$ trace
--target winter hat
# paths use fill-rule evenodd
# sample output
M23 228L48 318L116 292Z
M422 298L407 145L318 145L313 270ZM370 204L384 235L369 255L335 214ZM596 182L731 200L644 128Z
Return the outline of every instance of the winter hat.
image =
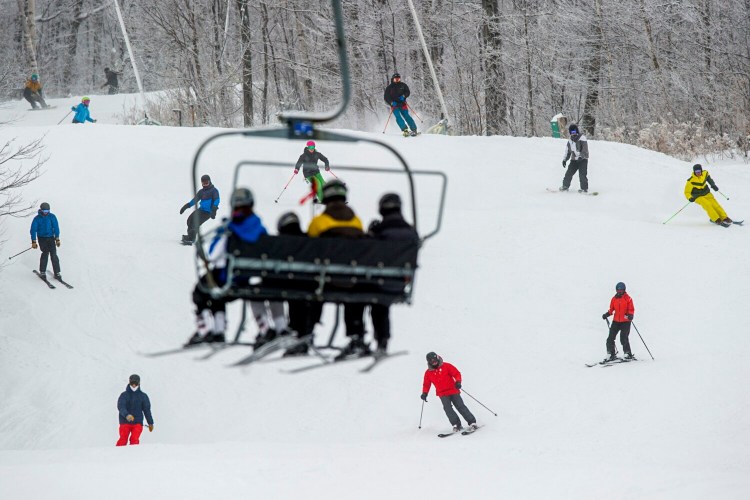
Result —
M400 74L397 72L396 72L392 75L391 80L392 81L397 78L401 78Z
M306 148L313 148L313 150L316 146L315 142L311 140L306 142Z
M439 367L442 363L443 361L441 357L434 352L429 352L426 356L427 363L429 368L435 368Z
M206 182L210 183L211 181L210 176L207 174L205 174L201 176L201 183Z
M49 203L45 202L42 202L40 206L40 210L50 210L50 206Z
M701 164L697 164L693 165L693 172L696 173L702 172L703 169L702 168Z
M387 193L382 196L379 202L379 213L383 216L389 213L396 212L401 210L401 200L398 194L394 193Z
M285 212L279 219L277 223L277 229L279 234L301 233L300 222L298 216L293 212Z
M129 384L141 385L140 384L140 379L139 375L135 374L132 374L129 378Z
M579 135L579 130L577 125L575 124L571 124L568 129L570 135Z
M231 205L233 209L237 208L246 207L252 207L254 204L254 198L252 193L249 189L245 188L237 188L233 193L231 199Z
M616 285L616 290L626 290L626 285L622 282L618 282Z
M337 179L325 184L322 191L323 197L322 201L324 204L332 201L339 200L346 201L348 191L345 183Z

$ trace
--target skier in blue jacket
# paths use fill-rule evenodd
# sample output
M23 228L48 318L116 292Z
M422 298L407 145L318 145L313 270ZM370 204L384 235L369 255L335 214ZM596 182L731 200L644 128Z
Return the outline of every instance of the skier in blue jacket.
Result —
M56 252L56 247L59 247L61 243L59 238L60 232L58 221L55 215L50 212L50 205L46 202L41 203L37 214L32 221L30 231L33 249L40 248L42 254L40 260L39 271L42 276L45 274L48 260L51 257L54 274L56 279L61 279L59 259Z
M91 118L89 110L90 98L88 97L83 97L81 103L76 106L71 107L71 110L75 112L74 119L73 117L72 123L76 124L80 123L81 125L87 121L94 123L98 120Z
M195 240L197 233L199 227L210 218L215 220L220 201L219 191L212 183L209 175L203 175L201 178L202 187L190 201L181 207L180 215L189 208L197 204L198 209L193 211L187 220L187 234L182 236L182 242L185 244L192 244Z
M140 436L143 429L143 421L144 415L148 424L149 432L153 431L154 423L151 411L151 405L150 400L147 394L141 391L140 386L140 378L138 374L134 374L129 377L129 383L124 392L122 392L118 399L117 406L119 417L119 437L116 446L126 446L129 438L130 445L138 445Z

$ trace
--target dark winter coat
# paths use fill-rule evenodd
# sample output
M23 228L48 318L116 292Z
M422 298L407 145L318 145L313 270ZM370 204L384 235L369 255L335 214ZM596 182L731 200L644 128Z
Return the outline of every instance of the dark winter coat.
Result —
M142 424L144 415L148 424L152 426L154 422L152 417L150 400L146 393L142 392L139 386L134 392L128 384L125 390L118 398L117 407L119 414L119 424ZM132 422L128 422L126 418L129 414L135 418Z
M118 81L118 77L121 73L118 72L113 70L105 70L106 82L103 86L110 85L108 86L117 87L119 86Z
M620 296L615 295L611 300L608 312L610 314L614 313L613 321L618 322L623 322L630 321L625 316L626 314L630 315L634 315L634 305L631 297L626 293Z
M318 161L322 161L326 167L329 167L329 160L322 154L316 150L311 152L306 148L295 164L295 173L300 169L301 165L303 169L303 174L305 178L313 176L321 172L318 167Z
M374 238L386 240L418 240L419 237L416 231L409 223L405 221L401 213L397 211L392 213L385 215L381 221L373 221L368 228L368 234Z
M438 368L425 370L422 393L428 393L431 385L435 386L437 397L459 394L461 392L455 386L455 382L462 382L461 374L457 368L450 363L442 362Z
M307 232L310 237L341 237L356 238L364 236L363 225L352 209L347 206L344 201L338 200L327 203L325 211L312 219Z
M384 92L384 100L389 106L393 106L394 101L404 109L406 109L406 105L405 101L410 95L410 90L407 84L402 81L396 82L392 81L386 88ZM399 99L402 97L403 95L403 99Z
M569 158L574 161L576 160L589 159L589 151L587 143L587 139L585 135L579 135L568 140L566 147L566 152L563 160L567 161Z
M198 203L198 209L213 215L218 208L220 201L219 191L213 184L209 184L209 186L204 187L198 191L193 199L188 202L188 206L191 207L197 203Z
M56 216L51 212L46 216L42 214L40 209L32 221L30 231L32 241L36 241L38 237L50 237L59 238L60 232L58 222Z

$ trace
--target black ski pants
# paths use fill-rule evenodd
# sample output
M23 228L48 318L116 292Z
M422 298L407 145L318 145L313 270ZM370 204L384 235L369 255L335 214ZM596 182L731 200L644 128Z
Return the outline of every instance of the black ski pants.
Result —
M390 325L389 312L390 306L381 304L373 304L370 311L372 323L373 323L374 335L379 347L386 348L390 337Z
M39 270L41 274L45 274L49 257L51 259L52 265L54 273L56 274L60 272L60 268L59 259L56 252L55 237L38 237L38 241L39 247L42 253L40 260Z
M229 301L222 298L213 298L210 294L203 290L202 290L200 285L208 286L207 276L203 275L200 279L200 283L196 284L193 293L193 301L196 307L196 314L200 315L201 311L208 308L213 314L220 311L225 311L226 305Z
M629 342L629 336L631 325L630 321L621 322L613 321L610 327L609 334L606 344L607 352L611 355L615 353L615 339L618 333L620 333L620 342L626 355L631 354L631 350Z
M198 228L211 217L210 213L203 211L205 210L194 210L188 218L187 221L187 236L190 241L195 241Z
M584 190L588 190L587 167L588 163L588 159L572 160L568 166L563 181L563 187L568 189L576 172L579 174L579 179L580 189Z
M476 423L476 419L466 406L459 392L458 394L446 396L439 396L444 410L449 420L452 425L461 427L461 422L453 407L460 413L469 425Z

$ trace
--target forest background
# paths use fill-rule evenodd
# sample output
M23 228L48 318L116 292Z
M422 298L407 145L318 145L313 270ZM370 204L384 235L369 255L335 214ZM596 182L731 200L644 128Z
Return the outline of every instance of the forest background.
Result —
M475 135L549 136L550 118L560 112L581 125L590 138L630 143L687 159L702 155L748 155L750 138L750 0L413 0L446 102L453 134ZM145 91L166 90L166 98L148 103L149 116L166 125L177 125L176 109L185 110L188 124L230 127L275 124L275 114L285 109L328 110L339 101L341 84L330 2L323 0L119 0ZM112 0L0 0L0 96L15 98L31 72L39 73L47 95L54 97L104 92L104 66L121 70L120 92L136 92L137 87ZM438 121L442 114L407 0L343 0L354 93L349 108L336 125L371 131L384 123L389 110L381 95L393 72L399 72L411 89L410 105L426 123Z

